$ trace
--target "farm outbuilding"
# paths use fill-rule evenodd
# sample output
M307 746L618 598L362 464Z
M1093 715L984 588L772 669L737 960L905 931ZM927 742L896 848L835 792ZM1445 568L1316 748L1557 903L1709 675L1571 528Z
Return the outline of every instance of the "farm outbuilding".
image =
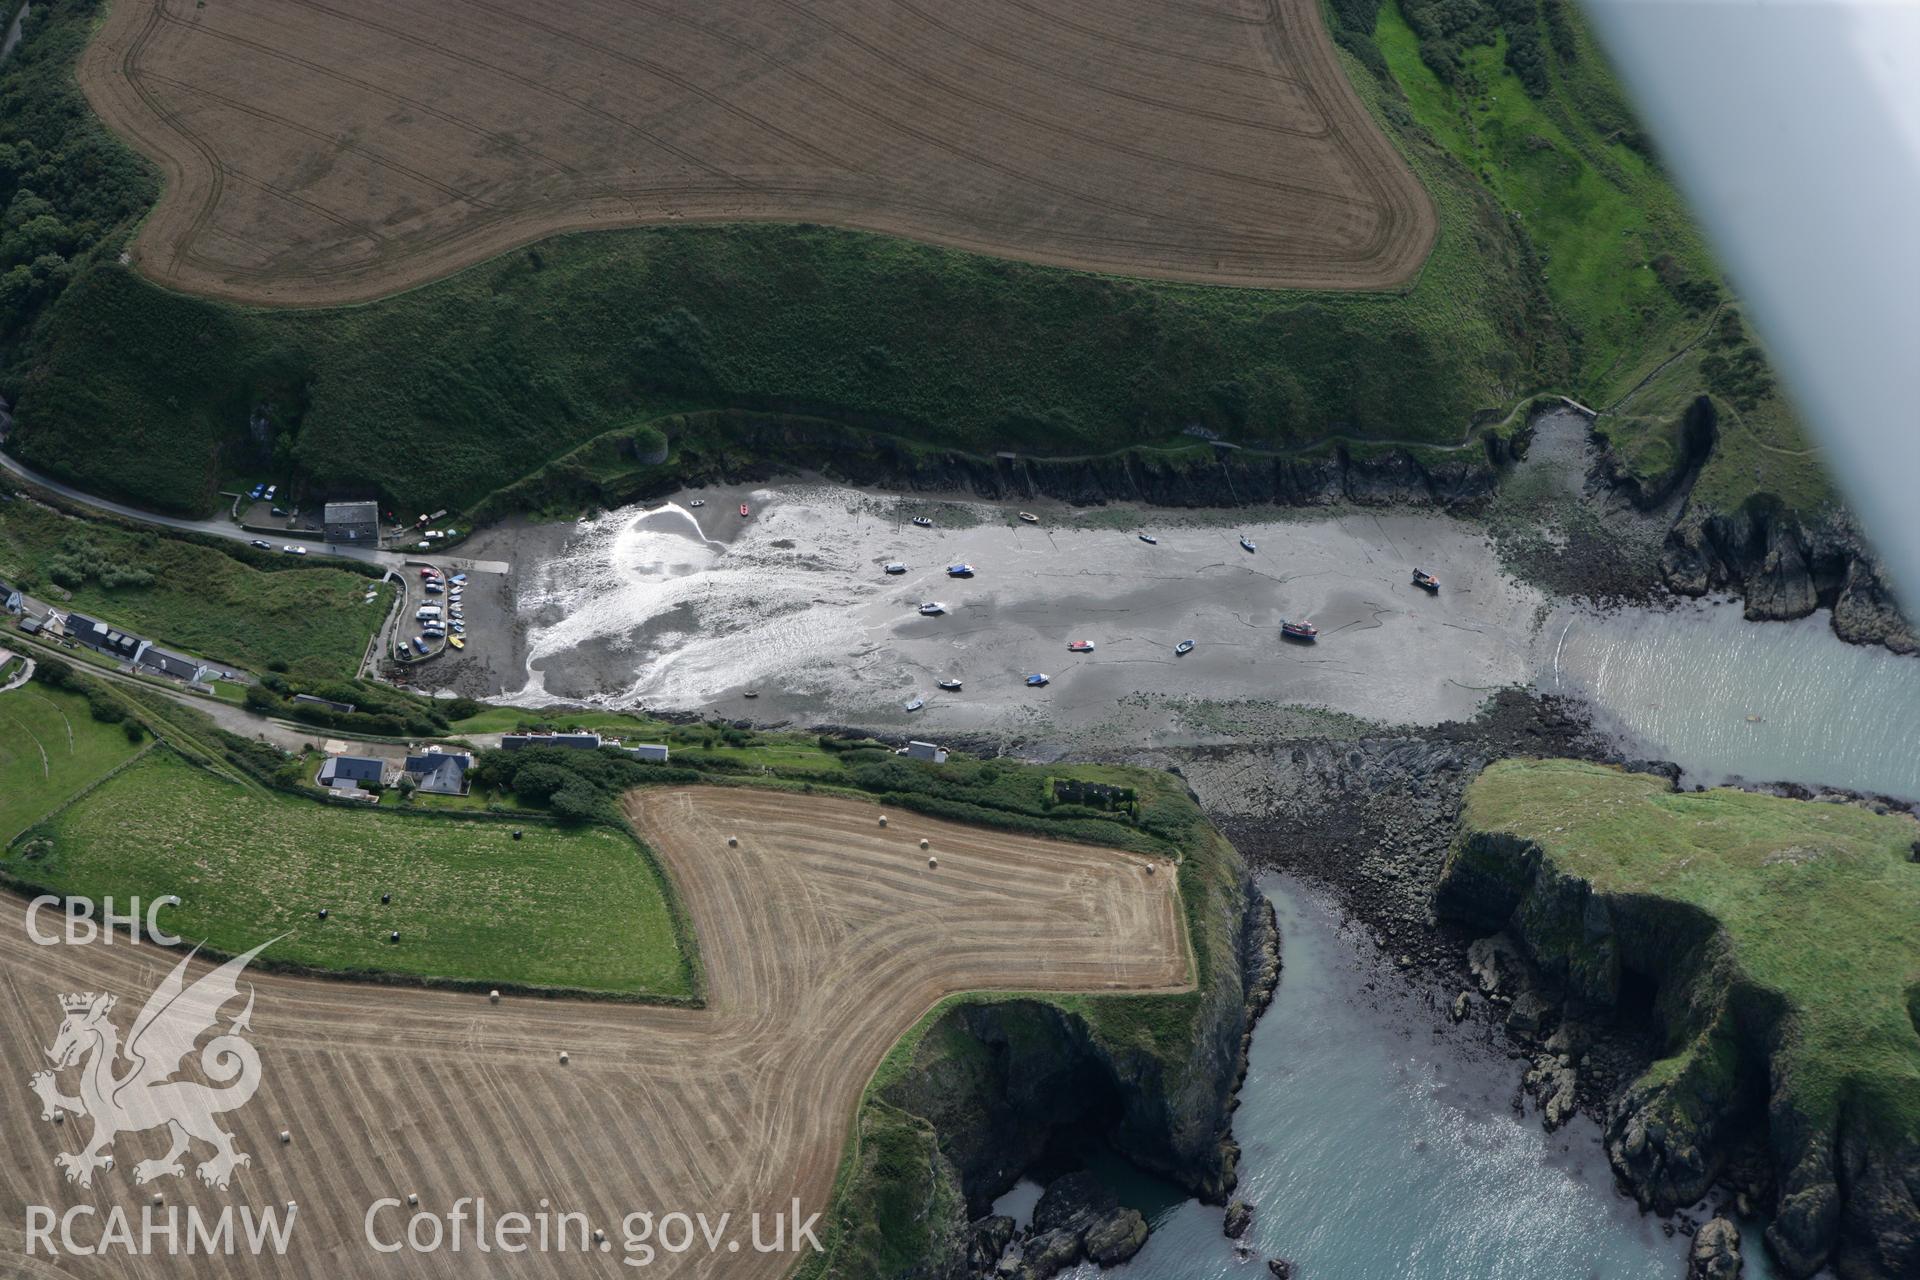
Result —
M372 501L325 503L323 515L324 536L327 542L372 545L377 545L379 538L379 505Z

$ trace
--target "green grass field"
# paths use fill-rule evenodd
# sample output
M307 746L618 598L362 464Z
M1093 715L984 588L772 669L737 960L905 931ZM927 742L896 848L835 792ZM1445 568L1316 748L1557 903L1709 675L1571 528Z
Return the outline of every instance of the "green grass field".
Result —
M278 961L347 972L375 971L637 995L687 997L694 985L677 943L664 886L634 840L606 826L570 830L530 823L516 842L510 824L351 810L225 783L160 750L100 787L49 824L55 849L42 861L15 873L59 892L95 897L180 895L169 928L234 954L283 933L270 955Z
M237 554L149 531L134 532L116 525L66 516L31 502L17 500L0 507L0 577L23 584L34 596L98 617L170 648L177 648L213 661L263 672L274 661L312 677L351 677L392 599L392 587L380 583L373 604L363 603L372 580L345 570L323 567L257 567Z
M104 724L91 717L86 699L76 694L31 683L0 696L0 847L137 752L119 724Z
M1472 832L1509 832L1535 842L1554 865L1608 895L1652 895L1701 908L1721 924L1744 978L1782 997L1790 1013L1772 1071L1790 1084L1801 1108L1819 1120L1833 1118L1843 1102L1862 1101L1883 1121L1920 1135L1920 865L1911 860L1920 827L1904 816L1881 816L1855 806L1804 802L1726 789L1697 793L1671 793L1662 779L1574 761L1515 761L1491 765L1468 790L1462 826ZM1678 1070L1670 1059L1654 1072Z

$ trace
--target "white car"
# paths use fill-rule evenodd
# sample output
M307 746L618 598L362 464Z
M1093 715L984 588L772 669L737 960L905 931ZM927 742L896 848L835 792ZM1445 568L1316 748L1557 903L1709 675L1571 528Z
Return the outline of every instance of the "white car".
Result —
M290 545L283 545L281 549L283 553L303 556L309 553L307 547Z

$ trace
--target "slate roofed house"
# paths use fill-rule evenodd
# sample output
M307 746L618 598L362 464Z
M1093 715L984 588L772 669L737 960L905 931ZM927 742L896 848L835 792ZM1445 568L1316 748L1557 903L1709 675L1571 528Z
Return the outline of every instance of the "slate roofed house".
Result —
M664 744L636 744L625 749L629 755L638 760L652 762L667 763L670 755L670 748Z
M329 543L354 543L377 546L379 539L379 511L377 503L370 501L349 502L332 502L325 504L323 512L324 538Z
M430 794L461 795L467 790L465 774L472 764L471 757L464 753L443 753L436 750L422 754L408 756L403 767L405 772L416 780L417 790Z
M139 666L189 683L203 683L209 673L207 666L197 660L149 646L139 659Z
M79 643L104 654L131 663L136 663L148 646L148 641L123 633L103 623L80 614L74 613L69 615L65 628L65 634Z
M342 784L381 783L385 775L386 762L378 758L342 755L329 757L323 764L317 778L322 786L335 787Z
M934 744L920 741L910 741L902 753L913 759L926 761L937 764L944 764L949 756L947 750Z
M510 733L503 735L501 746L505 750L515 750L532 747L544 747L597 750L603 743L598 732L581 732L543 733Z
M4 581L0 581L0 609L9 614L18 614L22 612L24 605L24 595L18 588Z

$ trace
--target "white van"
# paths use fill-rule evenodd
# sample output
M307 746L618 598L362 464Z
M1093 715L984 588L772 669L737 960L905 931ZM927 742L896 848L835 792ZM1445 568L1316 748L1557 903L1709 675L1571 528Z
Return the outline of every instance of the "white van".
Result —
M420 607L416 612L416 620L422 620L435 619L441 616L441 606L434 604L430 604Z

